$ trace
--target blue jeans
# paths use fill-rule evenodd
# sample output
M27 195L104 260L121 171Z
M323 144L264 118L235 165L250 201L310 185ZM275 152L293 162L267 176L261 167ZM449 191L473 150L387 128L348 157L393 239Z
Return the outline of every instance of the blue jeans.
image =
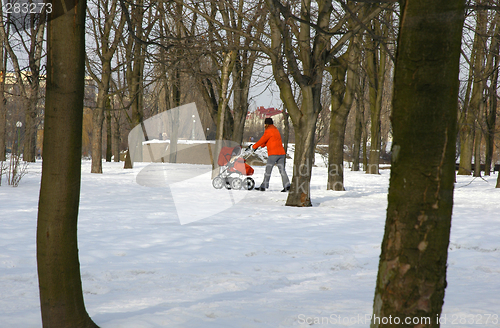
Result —
M269 188L269 182L274 165L276 165L281 175L282 180L283 188L290 186L289 179L285 170L284 161L285 163L285 155L272 155L268 157L266 166L265 170L264 179L260 187Z

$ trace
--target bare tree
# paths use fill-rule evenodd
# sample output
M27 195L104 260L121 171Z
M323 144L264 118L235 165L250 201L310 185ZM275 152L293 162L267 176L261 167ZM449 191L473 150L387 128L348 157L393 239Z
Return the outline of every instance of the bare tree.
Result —
M368 79L369 95L370 105L371 123L370 140L371 138L369 161L366 172L370 174L379 174L379 165L381 146L381 114L388 57L387 51L382 46L382 40L387 40L389 33L389 27L391 20L392 13L386 10L385 17L382 23L378 20L373 20L371 24L372 33L368 36L365 42L365 48L367 52L366 57L366 67Z
M331 93L331 115L329 145L329 151L328 178L327 189L331 190L344 191L343 165L344 157L344 144L347 118L353 102L355 90L359 82L359 78L357 74L359 53L359 45L361 41L360 35L353 37L346 53L334 61L333 65L329 67L330 74L332 74L332 82L330 87ZM359 148L358 150L358 159L359 157ZM345 81L347 74L347 82Z
M36 152L37 131L40 123L38 107L41 78L40 72L43 53L43 48L45 28L45 6L41 14L30 14L29 17L18 17L12 18L11 24L15 26L16 36L11 35L6 39L7 34L5 30L5 25L0 25L0 35L4 36L4 45L11 61L16 75L20 96L22 98L25 115L23 127L25 131L23 155L24 161L31 162L35 162ZM27 67L22 67L17 53L11 45L12 39L17 39L23 55L27 57L28 64Z
M484 107L483 101L485 85L484 65L486 41L487 37L487 10L479 8L476 12L476 24L472 49L470 58L469 77L467 84L466 94L463 103L462 112L460 116L460 163L458 173L460 175L470 175L472 171L472 159L474 155L474 164L480 171L480 157L478 153L479 149L480 141L476 141L476 146L474 146L474 140L480 139L481 135L480 126L477 125L479 116ZM485 0L477 0L478 5L484 4ZM479 171L474 174L478 175Z
M364 90L364 86L365 82L364 77L360 77L358 73L359 82L356 89L355 104L356 104L355 123L354 137L353 156L353 162L352 171L359 171L359 161L360 157L361 145L362 136L364 128L364 115L363 94L361 90Z
M497 91L499 74L498 70L499 66L499 59L500 37L500 12L495 12L493 21L490 25L490 30L488 34L492 36L488 52L486 58L486 68L485 73L490 80L490 87L486 86L486 91L485 98L487 98L484 115L485 115L485 126L484 133L486 154L485 155L485 175L490 175L494 148L496 117L497 113L498 95Z
M93 4L92 8L88 8L88 13L90 29L93 33L93 44L97 60L95 64L91 63L91 59L87 54L86 61L87 71L96 83L98 87L97 104L96 108L92 112L92 158L91 173L102 173L102 137L103 123L106 116L109 117L108 122L111 123L110 119L110 91L112 75L112 61L120 41L125 23L125 18L122 11L118 19L119 11L118 0L98 0ZM106 138L110 141L111 138Z
M371 327L415 326L405 318L428 318L428 321L419 322L419 327L440 327L436 318L441 314L446 284L447 251L449 243L455 174L454 168L456 132L460 46L464 16L465 0L406 0L402 5L402 17L398 40L395 69L392 119L394 136L392 151L392 163L388 202L387 216L377 278Z
M144 117L144 76L146 63L147 49L149 42L143 41L148 39L148 37L158 20L158 15L155 14L153 6L146 6L144 0L138 0L134 2L127 2L120 0L120 4L125 16L128 34L122 38L122 44L125 51L125 74L126 86L128 94L130 113L130 129L141 124L147 141L149 138L143 125ZM124 168L132 168L132 163L127 150ZM142 145L129 145L129 147L142 147ZM141 156L142 152L136 152Z
M290 115L295 133L295 146L294 169L290 192L286 204L290 206L311 206L310 193L310 183L314 153L314 133L316 129L316 124L321 107L320 98L325 66L344 46L347 41L377 15L386 5L370 9L358 23L346 33L342 33L349 15L343 16L331 27L333 7L332 2L320 0L313 5L311 1L303 1L295 7L290 4L284 5L279 0L267 0L270 13L269 25L270 29L269 36L271 45L265 50L272 63L274 76L280 91L280 96ZM300 107L293 97L290 76L300 89L302 97ZM360 4L351 12L356 13L362 9L364 4ZM344 2L339 1L343 9L347 11L347 6ZM343 36L335 40L331 38L338 33Z

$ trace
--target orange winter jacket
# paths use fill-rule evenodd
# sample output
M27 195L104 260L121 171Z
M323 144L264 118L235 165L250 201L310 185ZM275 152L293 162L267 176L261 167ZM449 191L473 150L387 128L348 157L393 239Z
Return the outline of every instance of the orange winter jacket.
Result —
M253 145L253 149L257 149L259 147L267 147L268 156L277 155L285 155L285 151L283 147L282 142L281 136L278 129L273 125L268 125L265 130L263 136Z

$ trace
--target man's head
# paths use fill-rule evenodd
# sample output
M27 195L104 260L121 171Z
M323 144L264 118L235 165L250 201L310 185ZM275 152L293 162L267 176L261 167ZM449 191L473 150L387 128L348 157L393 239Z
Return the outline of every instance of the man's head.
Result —
M273 125L273 122L272 118L269 117L265 119L264 123L266 126L269 125Z

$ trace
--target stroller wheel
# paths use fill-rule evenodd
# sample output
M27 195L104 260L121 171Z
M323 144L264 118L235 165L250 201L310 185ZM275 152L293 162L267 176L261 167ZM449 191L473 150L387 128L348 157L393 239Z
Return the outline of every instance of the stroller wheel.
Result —
M242 185L242 183L241 179L237 178L234 178L231 182L231 188L237 190L241 189Z
M247 190L251 190L253 189L255 185L255 181L252 178L248 177L243 180L243 188Z
M253 189L255 185L255 181L252 178L248 177L243 180L243 188L247 190L251 190Z
M212 181L212 183L213 187L217 189L221 189L223 186L223 182L222 178L218 177L215 177Z

